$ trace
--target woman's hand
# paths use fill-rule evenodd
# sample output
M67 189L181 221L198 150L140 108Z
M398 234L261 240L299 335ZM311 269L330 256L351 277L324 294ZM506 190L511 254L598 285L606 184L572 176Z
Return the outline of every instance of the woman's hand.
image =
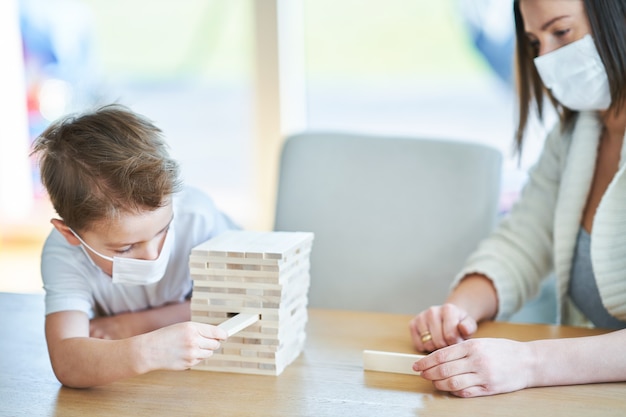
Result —
M428 309L417 315L410 321L409 326L412 339L415 347L420 351L430 352L448 346L459 343L470 337L477 330L477 323L467 312L453 304L448 303L441 306L435 306Z
M504 339L481 339L468 340L455 345L443 348L416 362L412 368L416 371L421 372L422 377L431 381L436 388L443 391L447 391L459 397L472 397L490 395L515 391L531 386L533 363L533 351L531 344Z

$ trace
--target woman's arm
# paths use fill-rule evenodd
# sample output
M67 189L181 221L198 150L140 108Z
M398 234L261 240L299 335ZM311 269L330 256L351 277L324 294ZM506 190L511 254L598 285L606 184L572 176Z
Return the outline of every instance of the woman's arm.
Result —
M490 236L481 242L477 250L469 256L464 266L455 279L453 287L467 275L479 273L490 277L498 294L497 319L505 320L518 310L529 300L537 294L544 278L553 270L554 248L554 227L563 171L567 157L571 137L563 135L558 124L546 139L540 158L529 172L529 176L519 198L507 216L502 219L498 226Z
M626 358L623 354L623 348L626 344L626 329L603 335L588 337L520 342L504 339L475 339L441 349L414 364L413 369L421 372L422 377L432 381L436 388L463 397L483 396L514 391L530 387L580 384L604 382L626 381Z
M459 343L468 338L477 330L477 322L488 319L493 319L497 313L498 304L497 293L491 280L483 275L476 274L466 276L454 289L443 305L431 307L414 317L409 323L410 335L417 350L429 352L452 344Z
M479 274L475 274L464 277L447 298L446 303L453 304L466 311L471 318L477 322L494 319L498 310L498 300L495 288L491 280L486 276Z
M581 384L607 382L626 381L626 356L623 349L626 345L626 329L602 335L577 338L543 340L528 342L533 354L532 378L529 382L529 386L537 387L544 386Z

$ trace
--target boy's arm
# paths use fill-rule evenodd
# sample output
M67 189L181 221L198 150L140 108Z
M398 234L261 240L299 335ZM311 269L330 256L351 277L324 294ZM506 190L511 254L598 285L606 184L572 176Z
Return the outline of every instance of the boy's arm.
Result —
M164 306L145 310L140 312L126 313L108 317L103 317L92 319L90 323L89 336L104 339L121 339L130 337L149 332L169 325L190 320L191 316L190 309L190 301L187 300L181 303L168 304Z
M85 313L77 311L65 311L48 314L45 327L49 353L53 369L60 382L67 386L81 388L111 383L117 380L141 374L158 369L180 370L187 369L212 355L213 351L220 346L219 340L224 340L227 336L226 332L214 326L200 323L187 322L174 324L145 334L119 340L105 340L89 337L89 319Z
M139 374L142 366L138 339L128 339L117 341L100 340L89 338L89 319L85 313L77 311L64 311L51 314L46 317L45 327L47 343L53 369L59 381L65 385L76 387L86 387L99 384L105 384L123 378Z

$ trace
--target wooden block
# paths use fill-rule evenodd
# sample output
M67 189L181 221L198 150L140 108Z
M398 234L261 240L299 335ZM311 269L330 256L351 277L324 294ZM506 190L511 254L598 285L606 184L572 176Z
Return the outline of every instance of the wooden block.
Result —
M257 322L260 318L259 314L250 314L240 313L222 323L217 326L223 329L227 332L229 337L236 333L253 324Z
M192 276L194 288L194 293L196 290L196 288L208 287L215 288L230 288L253 289L269 290L282 291L283 286L279 284L267 283L240 282L228 281L217 281L213 276L211 281L200 279L196 276Z
M271 266L278 267L283 262L279 260L267 259L231 258L205 255L199 254L192 252L190 259L190 263L194 268L205 269L214 264L233 264L242 265L265 266Z
M270 270L277 270L281 271L295 263L297 263L310 258L311 247L301 250L286 258L281 259L261 258L249 258L208 255L192 251L189 259L191 267L198 270L205 270L211 268L231 268L234 266L246 266Z
M210 280L213 276L226 277L224 278L237 277L262 278L273 278L274 281L277 281L279 277L279 272L273 271L268 271L254 270L239 268L208 268L203 272L203 276ZM193 274L197 274L199 271L193 269Z
M313 238L313 233L297 232L267 232L245 231L228 231L197 246L192 251L193 255L236 258L247 257L265 259L283 259L288 255L296 251L302 247L308 247Z
M280 321L283 317L283 321L288 315L289 311L282 311L279 309L268 309L244 307L237 307L236 311L232 308L228 306L214 305L193 305L193 299L191 308L192 314L203 312L216 313L225 313L229 314L236 313L243 313L257 315L261 315L269 321Z
M419 375L419 372L414 371L412 368L413 364L418 360L426 356L425 355L411 354L367 350L363 350L363 362L364 370L406 374L415 375Z
M190 272L194 282L202 283L203 286L208 286L208 283L216 281L221 282L245 282L271 284L285 284L293 280L300 275L308 275L310 268L310 263L308 259L304 259L301 261L287 266L279 271L255 270L236 268L213 268L201 269L190 267Z
M282 369L271 370L254 368L231 366L228 364L215 361L211 361L211 358L208 359L195 366L191 369L202 371L208 371L219 372L247 374L262 375L275 376L279 375Z
M227 341L223 342L222 346L227 346L230 348L237 348L241 350L263 352L275 352L279 350L280 346L277 344L271 345L267 345L255 344L243 343L245 338L239 337L239 334L236 336L228 339Z
M255 356L245 356L237 354L232 355L228 354L214 354L208 361L218 362L225 361L235 363L233 362L237 362L240 364L249 363L262 364L260 363L266 364L275 365L275 362L273 358L262 358Z

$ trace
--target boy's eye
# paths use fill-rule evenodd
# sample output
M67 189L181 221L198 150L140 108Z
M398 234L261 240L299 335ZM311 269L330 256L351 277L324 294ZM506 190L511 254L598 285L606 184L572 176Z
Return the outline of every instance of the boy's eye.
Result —
M132 247L133 246L129 246L129 247L121 249L118 249L114 251L117 254L125 254L131 251Z

